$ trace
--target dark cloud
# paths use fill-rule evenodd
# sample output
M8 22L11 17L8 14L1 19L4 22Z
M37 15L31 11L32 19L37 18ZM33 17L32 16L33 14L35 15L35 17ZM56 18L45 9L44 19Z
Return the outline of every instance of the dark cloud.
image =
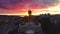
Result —
M0 8L13 8L17 7L21 2L22 4L22 0L0 0Z
M58 3L58 0L0 0L0 8L14 8L15 9L20 7L24 8L22 7L26 8L29 7L27 8L37 6L39 7L39 6L43 8L47 7L48 6L53 6L54 5ZM55 3L55 4L54 4L54 3Z

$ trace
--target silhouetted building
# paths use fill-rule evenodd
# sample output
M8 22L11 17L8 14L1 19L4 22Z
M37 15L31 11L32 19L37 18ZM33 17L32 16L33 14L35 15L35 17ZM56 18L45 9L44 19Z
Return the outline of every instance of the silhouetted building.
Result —
M28 12L29 17L30 15L31 17L32 12L30 9Z

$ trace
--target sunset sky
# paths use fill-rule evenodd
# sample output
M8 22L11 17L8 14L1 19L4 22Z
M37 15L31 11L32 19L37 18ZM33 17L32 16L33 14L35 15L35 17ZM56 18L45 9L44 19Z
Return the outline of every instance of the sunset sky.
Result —
M32 10L32 14L36 15L41 14L47 13L56 14L60 14L60 0L0 0L0 14L4 14L2 15L7 14L7 15L10 14L17 14L18 16L18 14L22 15L26 15L28 10L30 10L28 9Z

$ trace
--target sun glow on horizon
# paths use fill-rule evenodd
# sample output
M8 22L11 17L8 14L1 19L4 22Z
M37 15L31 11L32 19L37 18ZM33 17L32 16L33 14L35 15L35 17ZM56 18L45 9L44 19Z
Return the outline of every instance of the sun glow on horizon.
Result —
M56 14L60 14L60 3L54 6L42 9L31 9L30 7L31 12L32 10L32 15L35 15L46 14L50 13L52 15ZM28 17L28 13L29 7L26 9L18 9L14 11L18 11L18 13L16 14L0 14L1 15L25 15L23 16L27 15ZM19 13L19 11L20 11L20 12ZM20 13L21 12L23 13Z

